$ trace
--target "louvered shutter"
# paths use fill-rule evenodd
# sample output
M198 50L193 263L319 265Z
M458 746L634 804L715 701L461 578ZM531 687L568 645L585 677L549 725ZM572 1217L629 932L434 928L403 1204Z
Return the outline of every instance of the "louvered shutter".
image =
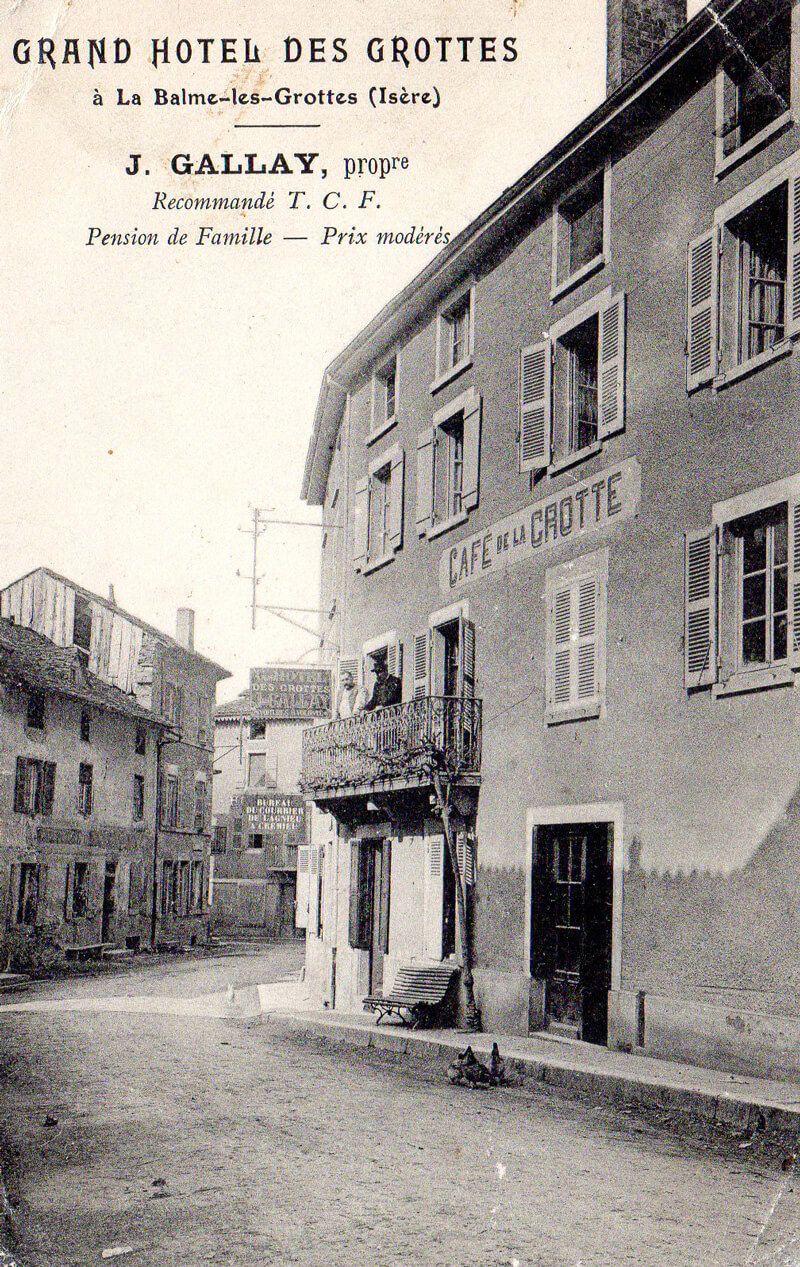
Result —
M578 702L583 703L597 699L599 691L598 670L598 580L596 575L580 580L577 585L577 625L574 633L575 649L574 679L576 684L576 695Z
M685 618L684 641L684 682L688 690L714 683L717 677L717 542L716 529L712 527L687 533L685 545Z
M788 648L790 663L800 666L800 500L789 500L788 511L789 542L788 564L789 576L788 595L789 617Z
M445 844L443 835L435 835L425 838L425 862L424 915L424 953L426 958L441 962L443 941L443 853Z
M356 483L355 491L353 521L353 566L356 571L361 571L367 560L369 515L369 484L368 477L364 477Z
M38 868L38 887L37 904L35 918L35 926L40 927L47 922L48 912L48 894L49 866L40 864Z
M40 808L42 815L51 816L53 812L55 779L56 771L56 763L52 762L45 762L43 768L43 774L41 800L41 804Z
M413 670L414 674L413 689L414 699L426 696L429 692L428 683L429 649L430 636L427 631L414 636L414 657Z
M295 923L296 927L305 929L308 924L309 890L309 846L298 846L296 888L296 904Z
M690 243L688 249L687 302L687 391L712 380L717 370L718 245L718 231L715 227Z
M398 639L395 638L387 643L387 668L389 675L396 676L402 684L402 645Z
M389 950L390 890L391 892L391 861L392 843L390 839L384 839L382 846L379 927L379 947L382 953L387 954Z
M353 948L359 948L360 940L360 911L359 892L360 854L362 847L357 841L352 841L351 845L350 866L348 934L349 945Z
M477 397L464 411L463 431L462 508L468 511L477 507L479 500L481 425L481 396Z
M459 694L462 699L473 699L475 691L475 628L473 622L463 617L459 623L459 636L460 640L459 657Z
M417 466L416 511L415 519L418 535L424 536L428 530L432 521L433 498L434 451L435 429L431 427L421 432L417 442Z
M800 173L794 173L789 180L788 217L788 276L786 310L786 333L790 336L800 335Z
M474 865L473 842L464 831L458 831L457 836L457 857L463 885L468 886L474 886Z
M320 846L310 845L309 850L308 910L307 930L317 936L319 932L318 920L319 908L320 864Z
M598 437L603 439L623 429L625 424L625 358L626 296L622 294L613 298L605 308L601 309L599 316L598 413Z
M343 674L347 671L351 673L356 684L358 684L360 679L361 661L360 657L340 657L338 661L337 675L338 673L337 689L341 689Z
M551 628L549 665L550 677L549 701L551 707L563 706L569 703L572 693L572 661L571 632L572 590L566 587L557 590L552 600L550 619Z
M520 355L519 416L519 472L533 471L546 468L551 460L551 344L547 340L523 349Z
M396 551L402 546L403 532L404 500L404 454L403 450L398 450L392 458L390 469L389 511L388 528L389 538L392 549Z

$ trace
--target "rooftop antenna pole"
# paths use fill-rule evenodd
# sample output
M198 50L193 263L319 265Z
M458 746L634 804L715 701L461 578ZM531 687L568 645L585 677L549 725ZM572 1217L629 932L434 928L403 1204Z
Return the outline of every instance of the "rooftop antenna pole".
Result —
M254 506L253 511L253 525L251 529L238 529L241 531L252 535L253 540L252 563L252 576L243 578L251 581L251 629L256 630L256 616L258 604L258 585L260 578L258 574L258 540L260 532L266 528L267 521L261 517L271 513L272 508L265 510Z

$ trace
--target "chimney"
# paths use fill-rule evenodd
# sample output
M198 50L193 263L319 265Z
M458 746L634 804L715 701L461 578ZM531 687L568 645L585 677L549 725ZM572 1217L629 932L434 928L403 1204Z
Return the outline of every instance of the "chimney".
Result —
M195 614L193 609L186 607L177 608L176 631L176 640L183 646L189 650L194 650L194 624Z
M108 589L108 600L111 605L116 607L115 593L114 589L114 585L110 583Z
M647 62L687 21L687 0L607 0L607 92L609 96Z

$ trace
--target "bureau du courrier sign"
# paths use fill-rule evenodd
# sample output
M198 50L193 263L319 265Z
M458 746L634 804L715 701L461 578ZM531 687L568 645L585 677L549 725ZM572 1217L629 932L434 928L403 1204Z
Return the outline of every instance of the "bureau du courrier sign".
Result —
M637 512L641 490L641 467L636 459L630 459L530 505L446 550L441 557L439 568L439 584L443 593L453 592L492 574L541 555L562 543L589 538L617 523L631 518Z

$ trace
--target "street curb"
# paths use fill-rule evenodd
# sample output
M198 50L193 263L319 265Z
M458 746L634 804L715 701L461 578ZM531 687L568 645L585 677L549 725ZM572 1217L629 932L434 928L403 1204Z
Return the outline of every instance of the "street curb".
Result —
M562 1061L515 1055L505 1055L506 1072L513 1084L543 1085L565 1095L615 1107L653 1110L690 1116L731 1129L770 1135L800 1135L800 1110L776 1103L765 1097L746 1098L731 1092L712 1093L704 1089L642 1076L635 1070L625 1077L613 1071L570 1066ZM312 1017L275 1011L272 1015L282 1026L300 1034L313 1034L333 1046L341 1045L411 1056L415 1055L448 1065L457 1051L469 1042L478 1057L489 1057L490 1049L482 1035L453 1034L452 1038L415 1034L317 1020Z

